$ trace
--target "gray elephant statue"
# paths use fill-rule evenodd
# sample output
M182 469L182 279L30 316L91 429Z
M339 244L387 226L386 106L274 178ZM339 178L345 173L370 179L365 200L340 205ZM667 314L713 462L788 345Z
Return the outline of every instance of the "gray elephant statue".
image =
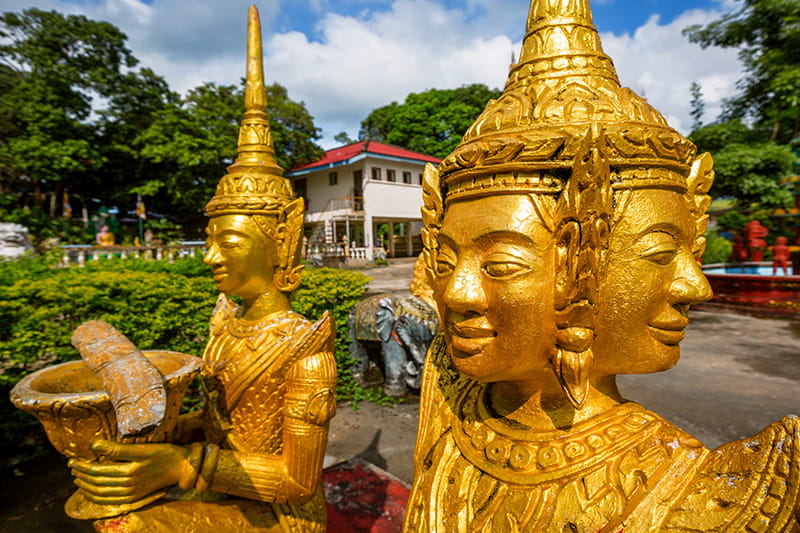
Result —
M378 368L383 375L384 392L389 396L400 397L407 393L408 388L419 389L425 355L438 327L437 313L426 303L415 296L404 297L388 294L381 294L364 299L355 306L349 317L351 342L350 347L351 356L356 360L352 370L354 378L363 384L370 385L371 380L366 377Z

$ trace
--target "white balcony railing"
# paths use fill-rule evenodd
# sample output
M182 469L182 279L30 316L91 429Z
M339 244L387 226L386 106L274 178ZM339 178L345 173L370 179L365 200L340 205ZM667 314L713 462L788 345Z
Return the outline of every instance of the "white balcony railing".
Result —
M171 262L180 257L187 257L205 253L205 244L192 242L173 245L129 246L104 246L82 245L61 245L62 255L60 266L76 265L82 266L88 261L103 259L143 258L147 260L165 260Z

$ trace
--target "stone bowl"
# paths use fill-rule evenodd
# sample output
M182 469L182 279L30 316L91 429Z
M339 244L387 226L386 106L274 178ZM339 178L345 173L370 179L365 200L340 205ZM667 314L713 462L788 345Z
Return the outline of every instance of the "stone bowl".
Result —
M43 425L50 441L60 453L70 458L89 459L103 459L90 448L93 442L100 439L128 442L164 442L177 423L185 390L201 370L202 360L198 357L176 352L155 350L142 352L162 374L167 392L167 403L164 420L158 428L147 436L133 439L118 439L116 416L109 396L102 388L101 382L83 361L73 361L48 367L26 376L12 389L10 397L15 406L35 416ZM110 517L141 507L161 496L163 491L138 502L124 506L102 506L91 503L79 489L66 504L67 514L74 518L91 519Z

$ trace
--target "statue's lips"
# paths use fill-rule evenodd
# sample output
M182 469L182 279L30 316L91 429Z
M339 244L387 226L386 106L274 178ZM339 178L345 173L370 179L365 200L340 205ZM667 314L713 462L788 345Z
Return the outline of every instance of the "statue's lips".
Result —
M213 277L214 281L218 283L220 282L227 277L227 272L223 271L214 271L213 273Z
M451 324L448 329L451 344L454 349L454 355L463 357L476 354L480 352L490 343L494 340L497 334L494 330L488 327L484 326L485 322L482 318L476 321L467 321Z
M683 318L679 319L661 322L653 322L647 325L651 336L660 342L669 345L676 345L680 343L685 336L685 328L688 324L688 319Z

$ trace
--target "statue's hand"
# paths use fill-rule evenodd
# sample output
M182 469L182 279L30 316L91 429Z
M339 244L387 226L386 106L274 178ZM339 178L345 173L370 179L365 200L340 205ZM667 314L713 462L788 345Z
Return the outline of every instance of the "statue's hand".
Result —
M120 505L134 502L160 489L176 484L185 470L191 468L188 461L188 448L169 444L124 444L101 440L93 444L92 449L105 458L101 461L89 461L73 459L68 464L75 478L75 484L86 492L89 498L96 503L108 505Z

